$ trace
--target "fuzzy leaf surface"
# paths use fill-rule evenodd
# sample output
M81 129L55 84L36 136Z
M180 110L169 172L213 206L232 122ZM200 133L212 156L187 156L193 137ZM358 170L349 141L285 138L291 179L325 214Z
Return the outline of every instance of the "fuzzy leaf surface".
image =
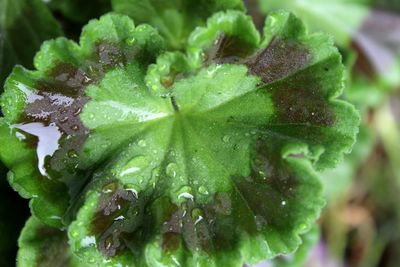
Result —
M206 22L207 18L215 12L231 9L244 10L243 2L239 0L219 0L215 1L203 0L196 1L188 0L172 0L168 1L152 0L113 0L112 2L114 11L128 15L137 23L147 23L158 29L161 34L166 40L170 48L177 49L184 49L187 41L187 38L195 27L202 25Z
M16 68L8 80L2 102L5 117L0 128L0 142L12 144L0 156L11 170L9 181L23 195L32 198L34 214L47 225L69 225L68 235L72 251L84 261L99 266L241 266L245 262L251 264L295 250L301 242L300 236L310 229L324 204L321 185L315 170L331 167L337 164L354 143L359 121L357 113L351 105L337 99L343 88L343 69L340 56L331 39L322 34L308 34L300 21L291 14L282 12L271 15L266 22L263 36L259 35L250 18L237 11L215 13L203 27L198 27L189 37L187 51L160 55L161 40L150 26L135 26L126 16L108 15L89 23L83 32L79 46L63 38L45 44L36 58L37 72ZM54 142L52 148L41 146L41 140ZM95 246L89 245L82 240L95 240ZM59 186L56 196L51 186Z
M90 267L90 265L82 263L74 255L70 250L67 237L66 232L56 228L50 227L42 223L36 217L30 217L20 235L19 244L19 250L17 258L17 266L20 267ZM90 240L85 241L90 243Z

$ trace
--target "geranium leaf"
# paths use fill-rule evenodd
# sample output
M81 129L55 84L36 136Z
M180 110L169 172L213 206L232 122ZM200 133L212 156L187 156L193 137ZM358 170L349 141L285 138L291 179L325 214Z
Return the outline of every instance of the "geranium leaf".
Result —
M114 10L120 13L128 15L138 23L148 23L158 29L161 34L166 40L170 48L177 49L183 49L187 41L187 38L194 28L200 25L203 25L209 16L218 11L230 9L237 9L242 10L244 7L242 1L238 0L219 0L215 1L201 0L197 1L183 0L161 1L157 0L112 0Z
M341 45L346 46L350 44L352 37L361 26L365 18L369 15L370 9L369 4L369 0L352 0L348 1L338 0L327 0L329 1L311 0L304 1L296 0L259 0L261 10L262 10L266 13L277 10L284 9L291 11L304 20L304 21L312 30L322 30L335 36L335 40Z
M155 30L145 26L134 27L132 21L127 17L116 15L107 15L100 21L93 21L84 28L80 46L66 39L62 38L44 43L35 60L36 71L29 71L21 67L17 66L5 84L5 93L1 96L2 107L5 117L1 122L0 129L2 133L0 137L2 144L7 144L0 152L0 157L11 170L8 180L23 197L32 198L31 206L36 216L46 223L53 226L61 226L61 218L64 214L70 202L79 191L86 178L75 166L78 162L75 154L84 142L89 132L78 116L88 99L84 91L88 85L102 78L109 69L122 66L133 58L142 63L144 70L159 52L162 45L161 37L156 34ZM47 165L51 165L52 174L46 172ZM52 180L52 175L60 177Z
M54 38L62 35L60 27L47 8L41 0L22 0L18 1L10 0L0 0L0 92L2 90L4 79L8 76L15 64L21 64L27 67L32 67L32 58L39 49L42 42L48 39Z
M22 146L3 153L2 158L11 169L21 159L12 154L20 148L30 155L21 165L35 166L36 175L47 183L56 182L65 186L66 190L58 195L59 201L65 200L69 209L58 209L65 225L69 225L68 233L72 250L86 262L99 266L241 266L245 262L251 264L295 250L301 242L300 236L310 229L324 204L321 185L314 168L321 169L333 166L350 150L357 133L359 118L352 105L336 99L343 89L343 69L340 56L330 39L322 34L308 34L300 21L291 14L282 12L271 15L267 21L263 36L259 35L249 17L237 11L215 13L204 27L197 28L188 39L187 51L161 55L156 65L149 67L159 53L159 36L148 26L134 26L126 16L108 15L89 23L83 32L80 45L63 39L45 44L36 58L37 72L17 68L8 80L2 103L6 116L1 137L13 140L12 147ZM38 180L14 179L13 186L18 189L29 183L38 184ZM37 198L44 200L54 192L43 190ZM96 246L89 246L81 240L95 240ZM16 142L22 133L26 136L26 142ZM47 224L45 214L36 215ZM41 147L41 140L54 146ZM33 145L29 141L33 135L37 137ZM12 125L11 135L7 125Z
M32 216L26 223L19 240L19 250L17 258L17 266L20 267L90 267L90 264L81 263L78 258L74 256L70 249L66 232L43 224L39 220ZM90 245L90 239L85 241Z
M353 49L357 51L358 57L357 68L361 70L365 75L377 82L378 86L391 89L396 88L400 85L400 79L398 74L400 70L400 49L399 40L400 18L391 12L396 7L394 3L385 3L385 1L351 0L347 1L339 0L329 0L325 1L315 0L299 1L301 0L259 0L260 7L264 14L275 10L284 9L293 12L303 20L309 28L318 31L322 30L333 35L337 44L346 49ZM386 7L386 11L380 10ZM375 9L377 5L380 9Z

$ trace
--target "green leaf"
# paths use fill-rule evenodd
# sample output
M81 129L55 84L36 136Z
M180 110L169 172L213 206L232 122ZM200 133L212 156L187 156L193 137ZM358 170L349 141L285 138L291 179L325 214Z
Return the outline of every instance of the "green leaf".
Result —
M27 222L21 234L19 241L19 248L17 259L17 267L89 267L89 265L82 263L71 253L66 232L61 230L44 225L39 220L32 216ZM90 243L90 239L85 241Z
M111 10L111 0L87 0L83 1L79 0L52 0L47 2L51 9L59 11L65 16L70 19L77 22L82 22L86 23L88 20L99 17L101 15Z
M320 235L320 231L318 226L314 226L310 231L302 236L303 243L299 247L297 251L289 255L281 256L271 261L265 261L266 266L273 267L305 267L306 263L311 251L319 240Z
M377 6L381 8L390 5L384 1L354 0L329 0L325 1L315 0L259 0L260 8L266 16L271 11L283 9L293 12L302 19L309 28L315 31L323 31L333 35L336 43L344 49L353 50L357 52L358 61L356 66L378 86L392 90L400 86L400 50L399 40L396 36L400 36L400 18L391 12L373 9ZM391 7L391 11L396 7Z
M209 16L218 11L230 9L244 10L243 2L239 0L219 0L215 1L203 0L196 1L186 0L172 0L168 1L150 0L112 0L113 9L120 13L128 15L137 23L147 23L157 28L162 36L166 39L170 49L184 49L189 35L195 27L204 24Z
M84 28L79 46L73 42L63 38L45 42L35 59L36 71L29 71L19 66L15 68L5 85L5 92L1 97L2 108L5 118L0 121L0 144L8 144L0 149L0 157L10 170L9 180L13 187L25 198L32 198L31 205L34 214L45 223L52 226L62 226L61 220L73 198L79 193L80 188L85 182L85 175L74 166L79 162L75 154L87 137L88 130L81 122L78 116L88 99L84 94L84 90L90 84L100 79L111 69L135 58L136 62L142 62L145 69L148 63L152 62L162 46L162 41L153 28L145 26L135 27L129 18L121 15L107 15L99 21L93 21ZM49 163L52 167L51 174L45 171ZM52 179L53 174L60 179Z
M0 0L0 92L2 89L4 80L8 76L15 64L21 64L27 67L32 67L32 58L39 49L43 41L62 35L61 30L57 22L53 17L45 5L41 0Z
M369 0L329 0L325 1L317 0L309 0L305 1L297 0L259 0L261 10L262 10L266 13L277 10L284 9L291 11L301 18L310 29L315 30L322 30L333 35L334 35L336 42L343 46L348 46L352 40L353 35L361 26L364 20L370 14Z
M68 233L72 251L86 262L99 266L240 266L294 251L301 243L301 236L312 227L324 203L321 185L315 170L334 166L350 150L356 136L359 120L357 113L351 105L337 99L343 88L343 69L340 56L331 39L322 34L308 34L300 21L292 15L283 12L270 15L261 38L248 16L236 11L216 13L203 28L197 28L190 37L186 51L161 55L153 66L160 46L156 33L148 26L135 27L126 16L108 15L90 23L85 29L79 45L63 39L45 44L36 58L37 72L17 68L9 79L2 100L5 117L1 143L12 139L23 148L11 142L10 150L0 154L13 171L13 164L33 164L42 181L64 184L67 192L57 191L57 199L68 201L68 209L59 209L64 224L69 226ZM38 158L24 162L11 153L23 149ZM12 183L16 188L39 183L37 179L21 180L20 184ZM47 132L42 138L56 147L51 150L40 145L42 131ZM15 132L26 135L26 142L16 142ZM41 192L39 199L55 194L49 190ZM96 246L90 246L82 240L95 240ZM32 134L39 136L39 142L31 143ZM47 216L34 214L43 221ZM13 124L13 132L6 127Z

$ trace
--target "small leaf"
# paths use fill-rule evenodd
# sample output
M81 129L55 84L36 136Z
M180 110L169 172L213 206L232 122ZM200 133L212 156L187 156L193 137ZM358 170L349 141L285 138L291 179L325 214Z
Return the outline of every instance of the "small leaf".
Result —
M89 267L90 265L82 263L72 254L70 250L66 233L64 231L44 225L39 220L32 216L27 222L21 234L19 241L19 248L17 259L17 266L20 267ZM86 242L90 243L89 238Z
M128 15L137 23L147 23L158 29L161 34L167 41L168 46L172 49L184 49L189 35L196 26L203 25L209 16L218 11L230 9L237 9L242 10L244 7L242 1L238 0L219 0L215 1L201 0L197 1L183 0L162 1L154 0L112 0L114 10L120 13Z
M47 8L41 0L0 0L0 91L2 91L3 83L5 79L9 74L15 64L21 64L27 67L32 67L32 58L39 49L43 41L62 35L60 27Z

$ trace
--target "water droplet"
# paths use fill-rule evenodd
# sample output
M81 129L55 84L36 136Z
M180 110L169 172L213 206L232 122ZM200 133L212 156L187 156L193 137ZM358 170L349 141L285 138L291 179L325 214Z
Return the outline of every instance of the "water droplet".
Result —
M134 187L133 185L128 185L130 186L127 186L125 190L133 194L136 199L138 198L138 192Z
M286 201L282 201L281 204L282 206L286 206L287 202Z
M204 186L200 186L198 190L199 192L200 193L206 195L210 194L209 193L206 187Z
M167 165L166 169L166 173L169 177L174 178L175 178L178 172L178 165L175 163L171 163Z
M126 44L129 45L133 45L135 43L136 39L133 37L131 38L127 38L125 41Z
M103 185L102 192L105 193L111 193L115 192L117 186L116 183L110 183L108 184L104 186Z
M182 198L189 199L193 200L194 198L194 197L191 193L187 192L182 192L184 193L180 193L178 196L178 198Z
M75 231L75 230L71 232L71 237L74 238L78 237L79 235L78 231Z
M74 131L78 131L79 130L79 126L78 125L75 125L71 126L71 129Z
M73 116L77 116L81 113L82 109L80 106L79 108L78 108L74 111Z
M96 246L96 240L95 236L87 236L81 240L81 246L84 247L92 247Z
M123 170L121 171L120 176L122 177L130 174L135 173L147 167L149 163L149 159L147 157L143 156L137 156L132 159L125 165Z
M59 120L60 123L66 123L68 121L69 117L66 116L60 119Z
M304 223L303 223L299 225L299 229L303 231L307 229L307 225Z
M230 140L230 136L229 135L225 135L222 140L223 140L224 143L228 143Z
M116 221L120 221L125 220L125 217L122 215L117 217L113 220Z
M200 209L196 208L194 210L193 208L191 215L193 220L195 220L194 224L196 225L197 224L203 219L202 212Z
M144 140L140 140L138 143L139 146L141 147L145 147L146 145L146 141Z
M67 153L69 158L77 158L78 157L78 153L74 150L72 149L67 152L69 153Z

